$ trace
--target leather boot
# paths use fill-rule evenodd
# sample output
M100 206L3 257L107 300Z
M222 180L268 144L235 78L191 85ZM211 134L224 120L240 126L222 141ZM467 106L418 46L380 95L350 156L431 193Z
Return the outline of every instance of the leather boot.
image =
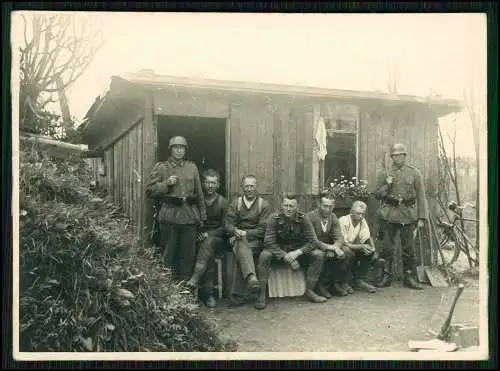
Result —
M413 277L412 271L410 270L406 270L405 273L403 281L405 287L417 290L422 290L423 288Z
M307 298L311 301L315 303L322 303L327 301L328 300L324 297L317 294L311 289L307 289L305 294Z
M341 296L347 296L349 293L345 287L338 282L335 282L333 285L333 289Z
M259 282L255 274L251 273L247 278L247 284L248 290L251 294L255 294L259 292L259 286L260 288Z
M318 283L317 290L319 294L327 299L331 298L332 296L331 294L324 285Z
M388 260L386 261L385 262L381 280L376 284L376 287L382 288L383 287L387 287L391 285L392 283L392 261Z
M260 285L259 290L259 294L254 304L254 307L259 310L265 309L267 305L266 295L267 293L267 282L261 282Z
M206 299L205 301L205 305L209 308L215 308L217 306L217 302L214 296L213 295L209 295Z
M377 291L375 287L360 279L356 279L354 283L356 288L363 290L370 293L374 293Z
M351 287L347 281L345 281L343 282L341 287L349 294L350 294L354 293L354 289Z

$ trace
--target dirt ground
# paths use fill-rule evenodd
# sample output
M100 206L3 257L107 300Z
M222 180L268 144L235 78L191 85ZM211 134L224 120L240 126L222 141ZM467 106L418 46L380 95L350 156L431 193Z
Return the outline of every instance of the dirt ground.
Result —
M238 345L237 351L248 352L339 352L359 352L407 351L408 340L430 340L434 336L427 331L431 328L439 328L447 314L456 288L434 288L426 285L423 291L416 291L405 288L395 282L390 288L381 289L376 293L357 292L346 297L334 297L321 304L312 303L303 298L290 298L270 299L267 308L261 311L254 309L252 303L236 308L229 308L221 301L216 309L203 309L218 322L224 337L233 339ZM479 290L477 281L471 281L466 287L456 306L453 322L479 326Z

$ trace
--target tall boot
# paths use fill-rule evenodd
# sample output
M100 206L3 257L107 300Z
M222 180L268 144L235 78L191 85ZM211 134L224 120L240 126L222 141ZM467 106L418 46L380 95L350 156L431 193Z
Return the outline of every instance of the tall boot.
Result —
M258 297L254 303L254 307L259 310L265 309L267 305L266 294L267 296L267 286L268 282L266 281L261 281L260 284Z
M376 287L382 288L383 287L387 287L391 285L392 283L392 260L385 260L384 265L384 267L381 280L376 284Z
M412 270L406 270L404 276L403 282L405 287L417 290L421 290L424 288L413 278L413 274Z

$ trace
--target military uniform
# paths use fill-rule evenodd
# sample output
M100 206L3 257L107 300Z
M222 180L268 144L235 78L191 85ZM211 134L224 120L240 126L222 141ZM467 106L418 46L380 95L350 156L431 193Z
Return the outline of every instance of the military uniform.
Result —
M245 239L233 239L232 243L232 247L235 257L232 268L232 280L229 285L230 300L234 300L234 303L241 304L246 293L244 282L252 275L256 275L255 260L259 255L262 248L267 220L271 213L271 208L268 202L259 196L257 196L249 208L240 196L230 204L224 220L224 224L226 233L230 238L234 236L236 229L246 230L247 234Z
M321 250L321 244L317 238L312 224L308 216L298 210L293 218L286 218L281 212L276 213L269 218L264 239L264 249L259 256L258 269L258 275L260 283L259 304L255 303L259 310L265 307L265 296L271 268L271 264L273 260L282 261L285 255L289 252L301 249L302 253L297 259L300 265L307 267L306 276L306 294L312 293L314 297L315 301L323 301L327 299L317 296L313 291L319 279L325 260L325 252Z
M230 250L228 241L223 224L223 218L227 211L229 203L222 195L218 194L210 203L206 200L206 205L207 219L205 224L200 228L199 233L207 233L208 236L198 244L198 250L196 262L194 269L193 275L190 280L197 283L201 278L202 284L202 295L208 299L212 297L213 293L213 284L215 277L215 270L214 257L216 254Z
M395 237L398 230L400 231L400 235L403 259L403 268L406 274L410 271L415 271L415 260L412 242L412 235L416 227L416 222L420 219L427 219L427 206L425 196L425 190L421 172L413 166L405 164L398 166L395 163L389 170L388 174L382 173L378 180L376 193L376 197L382 201L378 214L383 224L384 232L387 236L390 244L386 244L382 250L381 255L388 264L386 275L391 273L394 250ZM389 174L393 179L392 185L387 183L387 178ZM406 151L395 154L406 154Z
M146 195L160 205L157 217L159 228L159 239L160 245L163 249L163 258L165 266L172 267L179 279L186 280L190 278L196 259L196 239L197 229L206 219L206 213L205 202L198 170L195 164L186 160L177 160L171 157L166 161L157 163L153 168L146 182ZM177 176L177 183L170 185L166 183L167 179L173 175Z

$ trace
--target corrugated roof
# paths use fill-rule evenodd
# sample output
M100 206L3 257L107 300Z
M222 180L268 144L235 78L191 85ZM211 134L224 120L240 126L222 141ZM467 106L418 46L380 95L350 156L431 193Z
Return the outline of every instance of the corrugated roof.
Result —
M112 77L125 80L131 83L158 87L181 86L199 89L250 92L272 94L280 94L304 96L310 96L333 97L356 100L379 100L399 102L416 103L447 107L457 112L463 110L463 105L461 101L454 99L448 99L437 96L435 97L422 97L410 95L403 95L377 92L346 90L307 86L303 85L289 85L240 81L222 80L194 77L159 75L155 75L150 69L136 73L123 73Z

